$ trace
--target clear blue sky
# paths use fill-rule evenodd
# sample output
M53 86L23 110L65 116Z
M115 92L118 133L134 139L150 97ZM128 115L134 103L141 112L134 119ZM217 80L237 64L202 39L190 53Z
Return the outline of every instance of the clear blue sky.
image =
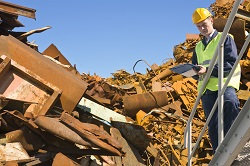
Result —
M129 72L133 73L132 67L137 60L142 59L146 60L151 65L155 63L159 65L165 62L168 58L172 58L173 47L178 44L184 42L186 33L198 33L198 31L191 21L191 16L196 7L202 7L208 8L216 0L176 0L178 1L169 0L75 0L67 1L65 0L7 0L5 1L31 8L36 9L36 20L24 17L19 17L19 20L26 26L23 28L15 28L14 31L27 31L46 26L50 26L53 28L39 34L34 34L28 38L29 42L34 40L39 47L39 51L42 52L53 42L61 52L72 64L76 64L77 68L80 72L90 73L92 75L95 73L102 77L108 77L117 70L124 69ZM145 73L147 66L141 63L136 66L136 71Z

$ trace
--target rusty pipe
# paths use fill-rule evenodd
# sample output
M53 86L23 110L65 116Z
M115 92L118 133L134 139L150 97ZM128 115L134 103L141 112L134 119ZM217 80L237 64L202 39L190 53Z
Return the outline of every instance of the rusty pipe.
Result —
M135 117L136 113L140 110L147 112L151 111L154 108L158 108L164 106L168 104L168 96L166 91L158 91L154 92L150 92L141 94L132 95L130 96L126 96L123 98L124 108L128 116Z
M168 68L166 69L153 78L152 77L152 82L159 80L168 76L172 74L173 72Z

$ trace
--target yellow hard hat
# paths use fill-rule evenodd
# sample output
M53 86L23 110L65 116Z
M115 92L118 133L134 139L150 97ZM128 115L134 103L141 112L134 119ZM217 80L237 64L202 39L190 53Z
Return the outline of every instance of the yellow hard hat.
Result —
M206 9L204 8L197 8L194 12L192 16L192 20L194 24L196 24L206 19L211 16L213 15Z

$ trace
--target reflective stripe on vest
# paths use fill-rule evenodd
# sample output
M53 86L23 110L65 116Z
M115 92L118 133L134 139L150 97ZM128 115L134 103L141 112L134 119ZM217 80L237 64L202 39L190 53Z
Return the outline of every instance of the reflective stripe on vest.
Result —
M216 48L220 40L222 33L218 31L218 35L210 41L206 47L206 49L202 42L203 41L198 42L195 48L196 53L197 57L198 65L201 65L205 67L208 67L213 56L216 50ZM235 89L239 90L240 80L241 72L240 65L238 64L234 73L228 85L229 86L234 87ZM208 89L212 91L217 91L218 89L218 78L216 77L211 76L203 92L204 93L206 89ZM198 91L200 91L203 81L203 79L199 79L198 86ZM225 82L227 78L224 78L224 84Z

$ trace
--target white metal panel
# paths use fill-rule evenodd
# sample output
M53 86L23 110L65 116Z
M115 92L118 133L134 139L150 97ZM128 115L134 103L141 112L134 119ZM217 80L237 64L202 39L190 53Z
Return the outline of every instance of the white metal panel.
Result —
M82 97L82 98L77 107L78 107L84 110L85 111L90 113L110 123L111 123L111 118L114 121L127 122L126 117L116 112L92 101L86 98Z

